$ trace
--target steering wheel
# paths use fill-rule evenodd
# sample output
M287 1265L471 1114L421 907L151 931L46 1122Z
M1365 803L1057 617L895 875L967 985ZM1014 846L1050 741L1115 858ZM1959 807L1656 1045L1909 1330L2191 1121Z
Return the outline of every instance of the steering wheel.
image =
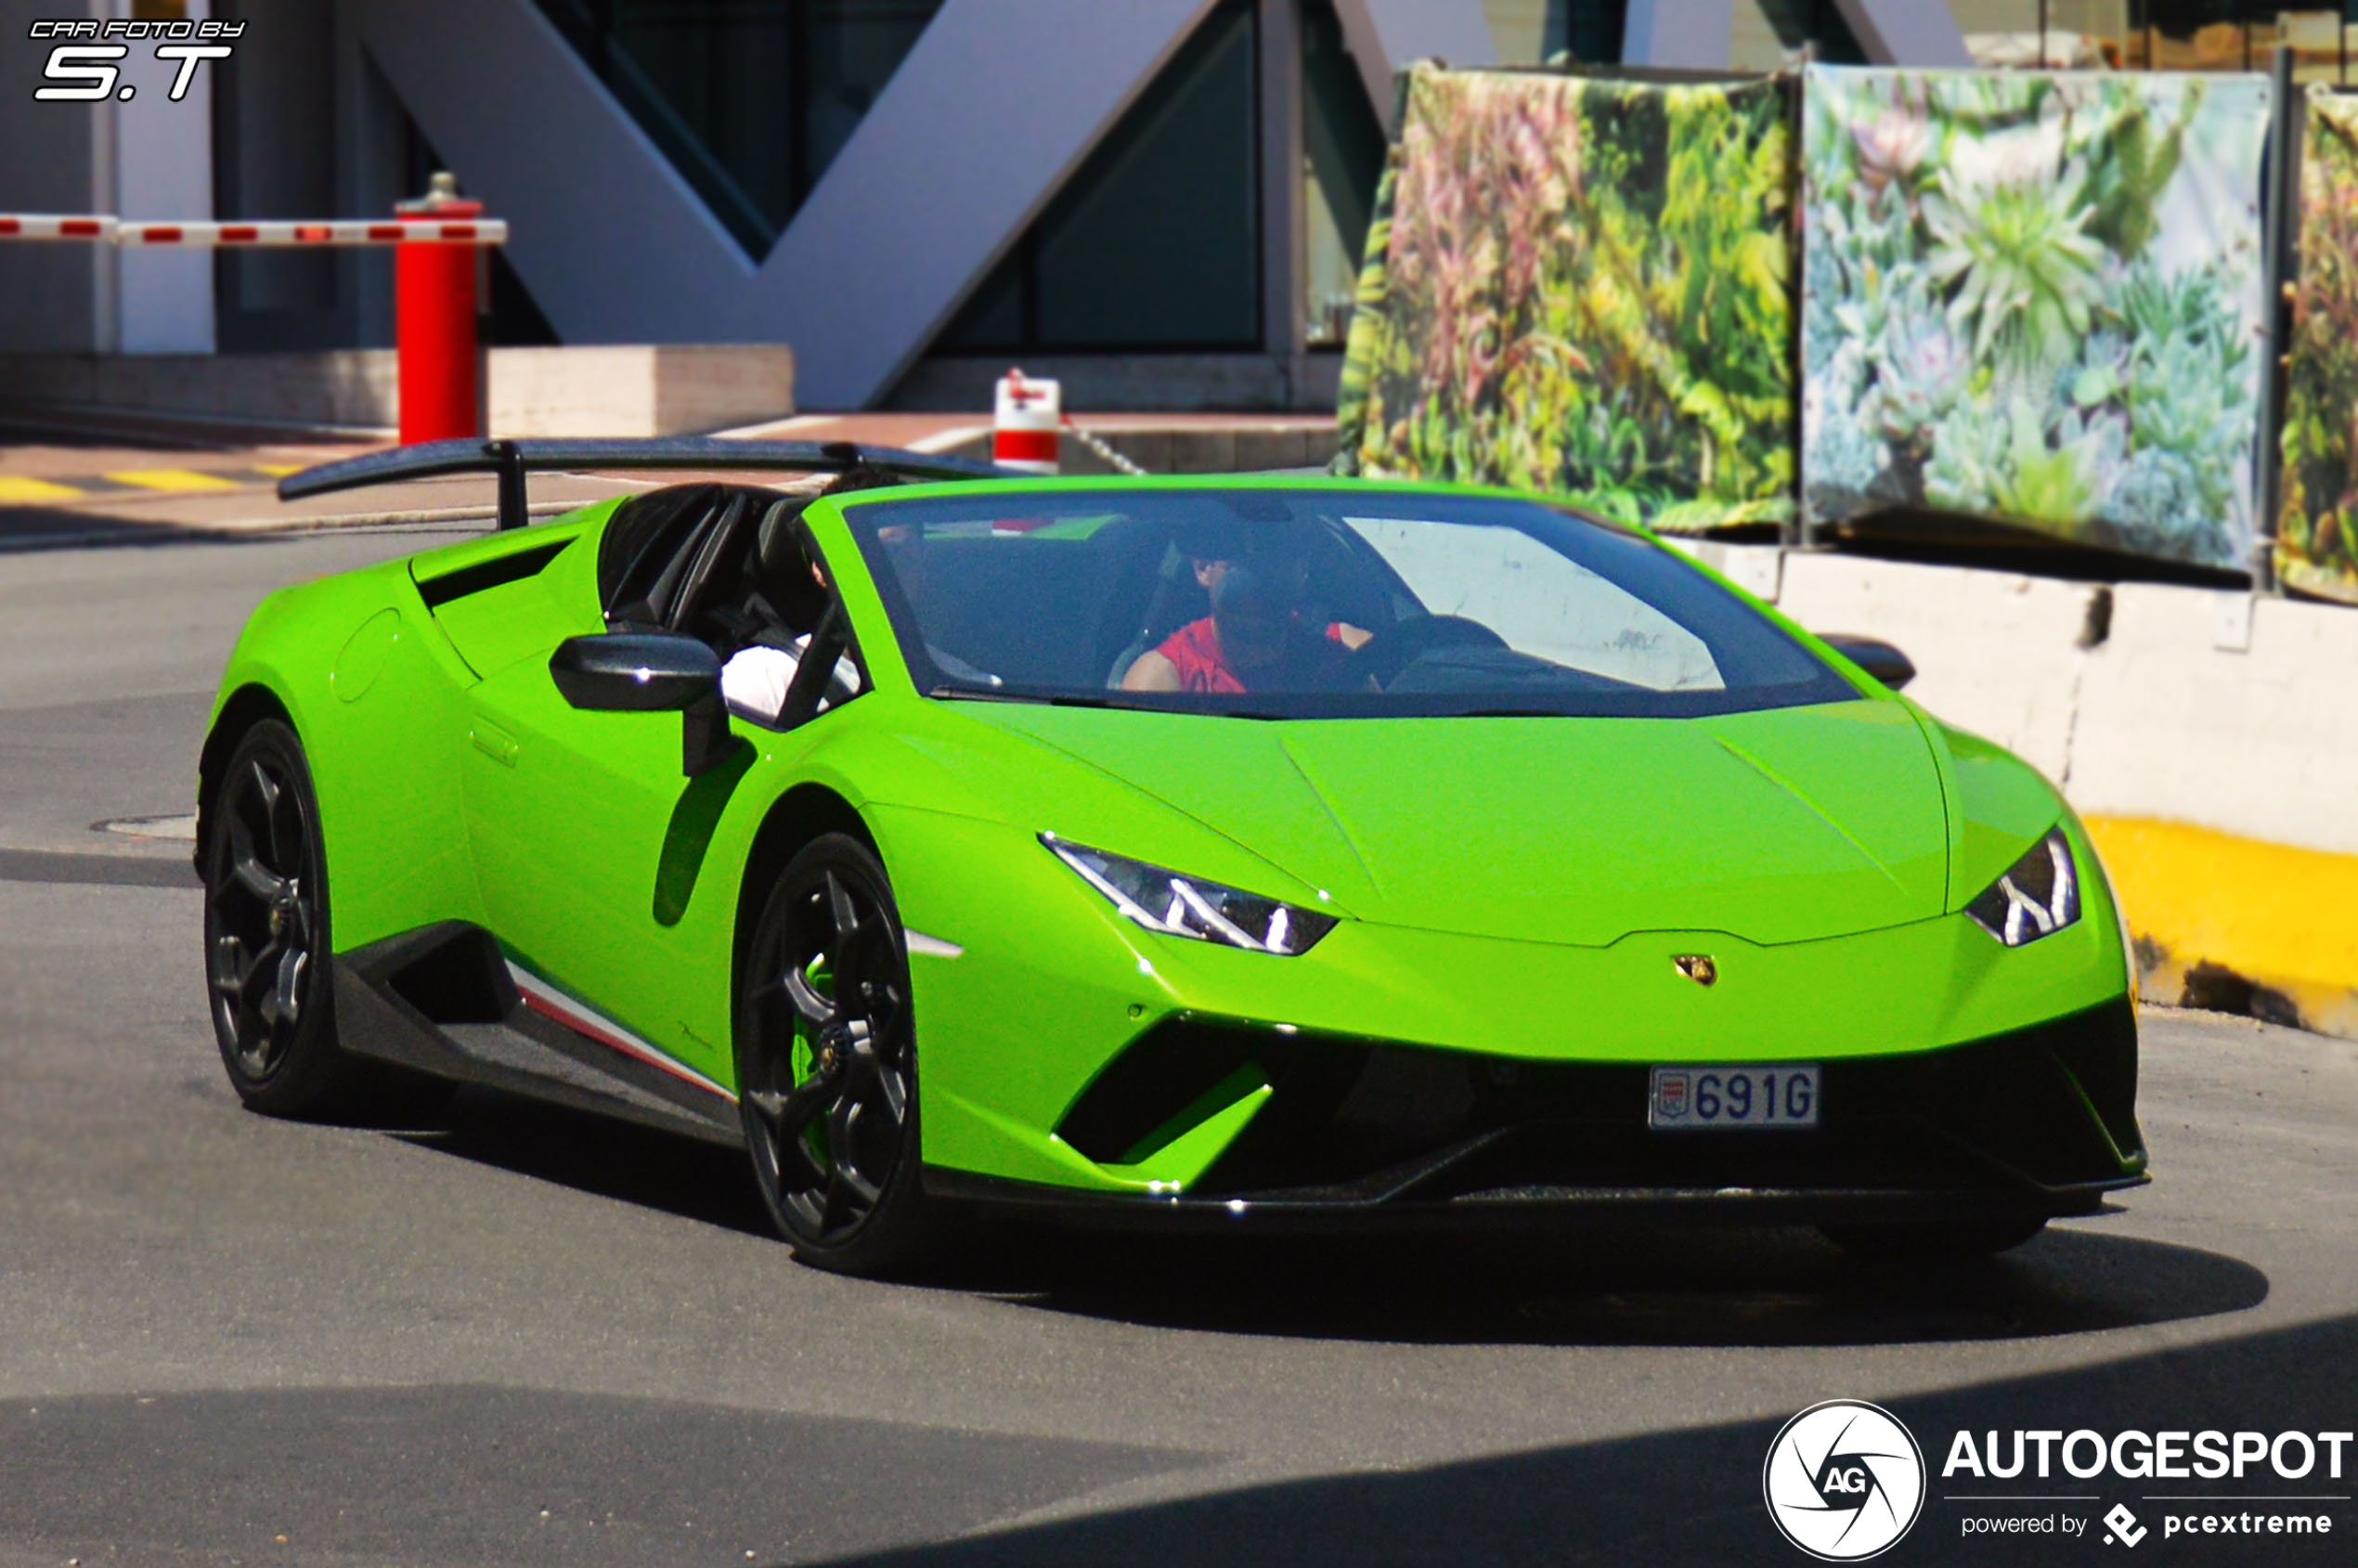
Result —
M1509 648L1506 641L1490 628L1464 616L1419 615L1375 631L1353 654L1346 668L1351 685L1356 689L1372 680L1380 690L1386 690L1406 667L1434 649L1457 647Z

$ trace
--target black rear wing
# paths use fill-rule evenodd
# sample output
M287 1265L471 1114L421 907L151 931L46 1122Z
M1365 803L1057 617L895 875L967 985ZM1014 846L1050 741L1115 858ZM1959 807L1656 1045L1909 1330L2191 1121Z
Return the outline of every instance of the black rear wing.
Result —
M528 472L591 469L691 470L772 469L810 473L838 473L858 466L873 466L913 480L968 480L1023 476L988 462L845 442L819 443L719 439L711 437L499 439L451 439L408 446L306 469L279 482L279 498L289 500L362 486L454 474L490 473L498 476L497 517L499 529L521 527L528 521L525 479Z

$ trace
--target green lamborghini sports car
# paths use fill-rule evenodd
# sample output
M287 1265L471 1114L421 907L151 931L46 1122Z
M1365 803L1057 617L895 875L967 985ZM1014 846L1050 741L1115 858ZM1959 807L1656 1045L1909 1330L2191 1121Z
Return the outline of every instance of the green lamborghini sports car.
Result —
M1702 1222L1817 1225L1850 1247L1890 1253L1998 1251L2144 1180L2134 1019L2118 910L2082 826L2035 771L1898 696L1897 650L1811 636L1646 533L1506 492L1315 478L1034 479L907 453L771 443L442 442L307 472L288 495L464 470L498 474L503 527L482 538L281 591L256 609L227 668L199 771L207 976L223 1062L246 1103L275 1115L367 1115L455 1081L485 1083L745 1147L769 1212L806 1260L855 1272L902 1266L962 1214L1016 1211L1055 1224L1221 1227ZM525 527L529 469L703 469L705 473ZM764 468L836 474L823 492L713 478Z

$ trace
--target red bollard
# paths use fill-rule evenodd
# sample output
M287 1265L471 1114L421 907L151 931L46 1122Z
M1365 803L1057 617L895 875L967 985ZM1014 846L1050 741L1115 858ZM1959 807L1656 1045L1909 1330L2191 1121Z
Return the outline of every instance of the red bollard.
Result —
M476 327L478 246L455 243L402 243L395 249L396 338L399 371L399 439L403 445L482 434ZM482 203L458 198L454 177L438 172L425 199L396 204L396 214L405 222L441 221L479 216Z

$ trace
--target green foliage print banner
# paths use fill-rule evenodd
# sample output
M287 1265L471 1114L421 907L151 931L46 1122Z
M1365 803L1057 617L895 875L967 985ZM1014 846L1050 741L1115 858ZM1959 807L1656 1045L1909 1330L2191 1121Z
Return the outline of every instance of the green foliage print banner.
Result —
M2261 177L2272 89L2264 76L1923 72L1813 67L1805 73L1803 479L1810 515L1834 521L1885 509L1928 508L2004 520L2076 542L2234 569L2249 565L2265 329Z
M1790 517L1794 504L1789 81L1671 88L1558 76L1418 68L1409 84L1402 131L1379 196L1342 374L1338 470L1373 476L1442 478L1565 495L1605 514L1678 531Z
M2274 551L2278 581L2291 589L2358 604L2358 544L2351 532L2358 521L2358 453L2352 452L2358 420L2358 103L2316 86L2309 90L2301 161L2300 243L2283 434L2283 503Z

